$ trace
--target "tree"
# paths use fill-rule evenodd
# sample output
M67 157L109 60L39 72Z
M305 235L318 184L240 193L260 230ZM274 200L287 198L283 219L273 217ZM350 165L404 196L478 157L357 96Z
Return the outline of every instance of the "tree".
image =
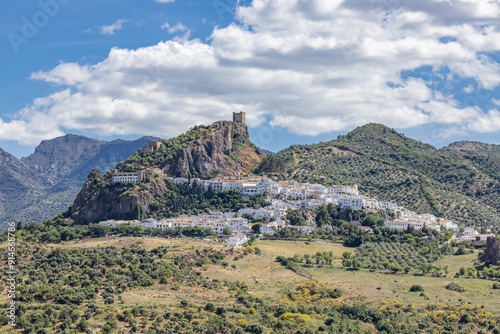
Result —
M351 252L345 251L342 255L344 259L350 259L351 257Z
M205 306L205 310L210 312L214 312L216 309L214 304L209 302L209 304L208 302Z
M333 220L330 214L326 205L320 205L318 208L318 212L315 219L318 227L324 226L327 225L331 225L333 224Z
M279 158L274 155L266 155L262 160L258 168L257 172L260 173L281 173L285 172L286 166L285 161L280 158Z
M380 227L384 225L384 219L378 217L370 213L365 218L362 223L363 226L367 226L372 228L376 227Z
M85 332L89 327L89 323L85 318L81 318L83 319L78 323L77 328L80 332Z
M99 170L97 169L93 169L89 172L88 176L88 180L94 182L92 183L96 183L101 179L101 175Z
M224 227L222 233L225 235L227 235L231 236L232 234L232 230L230 228L226 227Z
M260 229L262 226L262 224L258 223L252 225L252 230L254 234L260 234Z
M352 265L352 261L350 259L344 258L342 261L343 268L344 267L351 267Z

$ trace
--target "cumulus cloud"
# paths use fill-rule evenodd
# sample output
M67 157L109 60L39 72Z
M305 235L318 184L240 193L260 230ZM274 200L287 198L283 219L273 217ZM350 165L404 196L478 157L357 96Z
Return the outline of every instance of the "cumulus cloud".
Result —
M92 66L64 62L51 70L34 73L31 78L61 85L60 91L35 101L18 113L16 121L0 124L0 138L6 138L7 133L23 128L27 138L33 127L34 138L49 137L63 128L99 135L148 134L167 137L179 134L192 125L230 118L232 111L245 110L250 126L259 126L268 119L271 126L283 127L296 134L315 135L352 128L370 122L382 123L392 127L405 128L427 124L443 125L443 133L500 131L498 110L483 111L478 105L465 106L451 94L453 90L440 88L432 81L441 76L441 84L462 86L461 79L474 80L479 89L492 90L500 85L500 65L488 54L500 50L499 9L496 3L477 0L452 2L433 0L388 2L359 0L346 1L334 0L254 0L249 6L238 6L236 13L238 22L223 28L214 28L208 42L196 39L178 38L134 50L113 48L106 59ZM180 23L174 26L166 24L162 27L170 33L189 30ZM407 74L426 70L434 74L431 79Z
M165 24L161 26L161 29L166 30L171 34L181 31L181 32L188 31L190 30L186 27L186 26L181 23L179 23L174 26L170 26L170 24L169 23L165 23Z
M123 23L127 22L129 20L125 20L119 19L121 20L118 20L112 24L107 26L101 26L100 30L100 34L109 35L115 35L115 33L123 28Z

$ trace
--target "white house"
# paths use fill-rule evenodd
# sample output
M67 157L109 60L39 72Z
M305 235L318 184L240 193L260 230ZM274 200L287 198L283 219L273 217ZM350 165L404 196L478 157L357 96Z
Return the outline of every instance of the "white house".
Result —
M484 242L485 240L486 242L489 237L495 237L495 234L466 234L468 235L464 235L458 239L462 242L467 241L472 241L470 242L479 241Z
M234 247L240 246L247 242L247 236L241 233L238 233L233 236L230 237L227 242L227 246Z
M308 226L290 226L290 228L296 229L308 234L313 232L315 229L314 227Z
M136 172L116 172L118 173L113 173L112 178L112 182L115 183L137 183L138 179L138 173Z
M238 217L242 217L242 215L247 214L251 216L253 216L255 212L255 209L247 208L243 209L238 210Z
M275 233L275 229L271 226L262 226L260 229L260 234L269 233L270 235L274 235Z
M115 227L121 224L122 224L126 223L124 221L108 220L107 221L103 221L99 223L100 225L107 226Z
M466 227L464 230L463 234L465 235L469 235L473 234L475 235L480 233L473 228L471 227Z
M148 228L149 227L153 229L155 228L158 222L156 219L144 219L146 220L142 220L140 225L144 227L144 228Z
M363 200L362 198L358 198L344 197L345 198L341 198L340 203L341 208L347 208L349 207L355 210L362 210L363 208Z

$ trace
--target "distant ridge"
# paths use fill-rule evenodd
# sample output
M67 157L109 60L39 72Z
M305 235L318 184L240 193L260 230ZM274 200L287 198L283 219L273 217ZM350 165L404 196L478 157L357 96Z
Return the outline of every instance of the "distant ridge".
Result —
M267 155L272 155L276 154L276 153L265 149L261 149L264 154Z
M104 172L130 156L149 141L159 140L155 137L143 137L134 141L116 140L108 142L71 134L44 141L36 147L35 152L26 158L18 159L0 148L0 230L7 221L41 222L66 209L73 201L91 169L98 169Z

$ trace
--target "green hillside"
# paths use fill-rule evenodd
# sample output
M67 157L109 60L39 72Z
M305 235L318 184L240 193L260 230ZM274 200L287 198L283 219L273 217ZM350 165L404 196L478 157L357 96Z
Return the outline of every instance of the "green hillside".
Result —
M492 153L499 149L473 150L463 151L448 147L439 150L430 145L408 138L397 132L382 125L369 124L358 128L336 140L312 145L294 145L277 153L276 157L285 160L287 165L285 176L301 182L315 182L327 185L338 184L352 185L357 184L362 194L382 200L393 201L419 213L430 213L469 225L500 227L500 158Z
M95 170L89 174L89 180L85 183L70 209L63 216L59 215L58 220L69 217L72 222L86 224L107 219L138 219L148 217L162 218L182 213L194 213L198 210L213 209L232 210L249 205L260 205L258 197L246 202L238 191L216 195L212 194L204 195L201 190L191 189L180 189L169 180L156 175L139 184L112 184L112 175L114 171L131 172L151 168L161 169L168 176L212 178L218 175L233 175L237 168L243 175L250 174L260 163L264 155L248 138L248 130L244 123L221 121L208 126L200 125L179 136L163 141L156 151L148 152L140 149L131 157L122 162L102 176Z

